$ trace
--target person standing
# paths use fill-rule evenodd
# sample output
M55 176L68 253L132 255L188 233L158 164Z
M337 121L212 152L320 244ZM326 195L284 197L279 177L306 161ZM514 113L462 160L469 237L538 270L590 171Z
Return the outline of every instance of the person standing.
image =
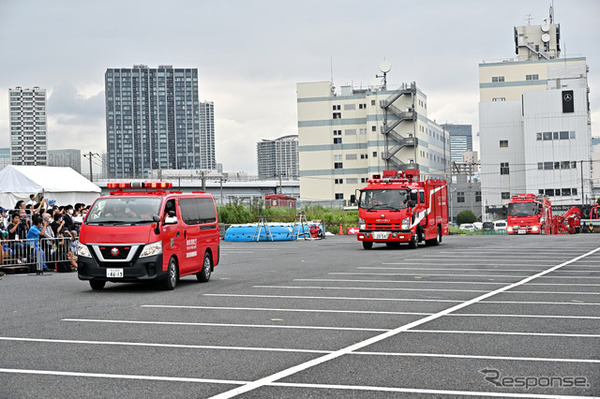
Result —
M45 254L40 244L40 240L44 237L48 224L41 216L36 214L32 219L32 225L27 233L27 242L29 243L35 263L32 263L30 267L30 272L33 272L32 268L35 267L36 273L40 274L48 268L45 262Z

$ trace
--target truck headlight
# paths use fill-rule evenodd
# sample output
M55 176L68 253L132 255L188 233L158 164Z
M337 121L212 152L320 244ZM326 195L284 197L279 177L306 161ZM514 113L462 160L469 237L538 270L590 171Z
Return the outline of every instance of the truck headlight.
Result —
M364 230L366 229L366 225L364 219L360 218L359 219L359 228L360 230Z
M91 254L88 248L85 244L83 244L80 242L78 242L77 249L77 256L88 257L86 258L91 258Z
M532 226L531 230L534 232L540 231L539 230L539 226Z
M402 220L401 227L402 230L408 230L410 227L410 218L406 218Z
M154 255L157 255L162 253L162 241L158 241L153 243L145 245L145 246L140 255L140 259L142 257L146 257Z

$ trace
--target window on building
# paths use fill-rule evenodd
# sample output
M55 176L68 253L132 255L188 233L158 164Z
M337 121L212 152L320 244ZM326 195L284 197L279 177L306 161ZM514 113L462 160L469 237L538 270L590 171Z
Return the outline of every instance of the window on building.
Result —
M544 162L544 169L547 170L552 170L553 168L553 162Z
M506 98L504 97L494 97L496 98L492 98L492 102L502 102L506 101Z
M553 138L554 140L558 140L559 138L559 132L553 132Z
M343 156L341 154L337 154L335 155L334 156L334 161L341 161L343 160Z
M475 202L481 202L482 198L481 193L480 191L476 191L475 194Z
M508 175L509 173L509 164L508 162L504 162L500 164L500 174L503 175Z
M577 167L577 161L572 161L571 163L571 167L572 169L576 169Z
M360 128L359 133L360 131L361 136L363 134L367 134L367 129L365 128Z
M359 104L359 109L366 109L366 104Z
M562 196L570 196L571 194L571 189L569 188L563 188L562 191Z
M343 163L341 162L334 162L334 169L342 169L343 167Z
M542 137L542 133L536 133L536 139L539 141L541 141L543 136Z
M554 195L554 189L545 189L545 195L550 196L548 197L553 197Z
M340 119L341 117L341 113L339 112L334 112L333 115L333 119Z
M343 184L343 179L341 178L335 178L334 180L334 184Z
M503 76L494 76L496 77L492 77L492 82L503 82L505 81L505 77Z
M334 110L332 111L341 110L341 106L339 105L333 105L332 109Z
M371 106L375 106L376 105L376 101L375 100L371 100Z
M464 203L465 201L465 193L463 192L457 192L457 203Z
M552 132L543 132L543 139L544 141L551 140L552 140Z
M376 132L377 130L376 126L374 124L371 128L372 133L373 132Z
M576 137L576 132L574 131L570 131L570 137L571 139L575 139Z
M361 178L361 183L367 183L367 178Z
M343 193L335 193L335 199L338 200L343 200L344 198Z
M526 80L539 80L539 75L537 74L527 74L526 76Z
M571 195L576 196L577 194L577 188L572 188L571 191Z
M375 158L377 157L377 152L373 152L372 156Z
M368 154L361 154L360 157L362 159L368 159Z
M333 142L333 144L342 144L342 138L338 137L334 137Z
M537 163L538 169L538 170L542 170L544 169L544 165L543 162L539 162Z
M499 146L502 148L507 148L508 146L508 140L500 140L499 142Z
M333 135L336 136L340 136L342 135L342 131L340 130L333 130Z
M506 200L510 199L510 192L501 192L501 199Z
M568 140L569 138L569 132L567 131L561 131L560 134L560 140Z

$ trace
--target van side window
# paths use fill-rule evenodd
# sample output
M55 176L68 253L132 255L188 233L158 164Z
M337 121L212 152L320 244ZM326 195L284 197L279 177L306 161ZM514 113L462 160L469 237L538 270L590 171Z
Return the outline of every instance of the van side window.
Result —
M165 212L163 216L163 220L166 220L170 213L172 213L172 217L176 217L177 216L176 211L177 213L176 208L175 199L172 199L168 200L165 206Z
M215 223L217 219L216 216L214 203L212 198L181 198L179 202L182 215L181 215L183 222L189 225L211 223Z

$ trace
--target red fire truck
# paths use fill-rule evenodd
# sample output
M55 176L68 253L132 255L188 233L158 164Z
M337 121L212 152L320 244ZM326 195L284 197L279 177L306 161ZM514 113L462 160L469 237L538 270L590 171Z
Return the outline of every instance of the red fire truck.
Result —
M520 194L512 197L508 205L507 214L507 234L554 234L551 203L548 197L542 195L526 194Z
M420 182L420 172L416 170L397 171L393 170L385 170L382 175L375 175L367 181L368 185L360 191L360 195L358 203L359 213L359 232L356 238L363 243L363 249L371 249L374 243L383 243L391 247L396 246L403 242L408 243L410 248L416 248L421 242L425 242L429 245L438 245L442 240L442 236L448 234L448 215L447 184L445 179L428 179Z

